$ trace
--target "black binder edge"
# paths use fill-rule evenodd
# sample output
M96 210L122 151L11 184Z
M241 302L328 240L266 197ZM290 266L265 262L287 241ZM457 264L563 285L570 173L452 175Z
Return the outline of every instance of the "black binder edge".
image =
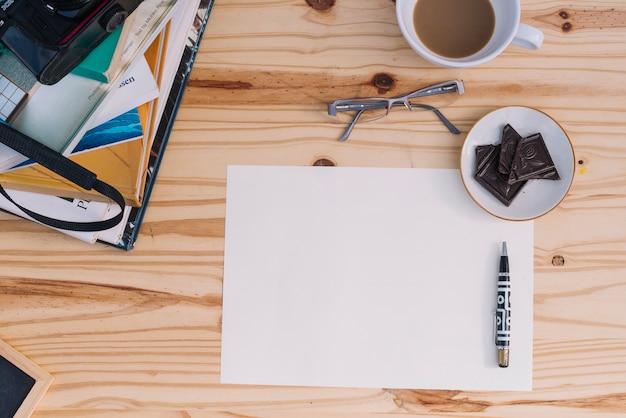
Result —
M155 135L147 170L143 201L141 206L132 209L121 240L116 244L100 241L99 242L129 251L133 249L138 238L154 185L176 117L189 77L201 41L215 0L203 0L200 4L197 16L201 18L199 29L191 28L189 33L187 42L175 77L167 101L166 105ZM205 7L204 16L200 15Z

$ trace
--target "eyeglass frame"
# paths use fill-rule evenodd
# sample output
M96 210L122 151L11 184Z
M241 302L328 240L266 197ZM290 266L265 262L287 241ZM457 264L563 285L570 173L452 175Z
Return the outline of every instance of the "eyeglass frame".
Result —
M460 95L464 94L464 84L462 80L452 80L444 82L435 84L412 92L407 94L387 98L379 97L340 99L333 102L328 105L328 114L331 116L337 116L337 112L355 111L357 112L341 137L339 141L345 141L348 137L361 116L366 110L381 109L387 110L384 116L388 115L392 108L396 106L403 106L412 111L413 106L433 111L450 131L455 134L461 133L436 107L420 103L410 103L409 100L413 98L431 96L456 92Z

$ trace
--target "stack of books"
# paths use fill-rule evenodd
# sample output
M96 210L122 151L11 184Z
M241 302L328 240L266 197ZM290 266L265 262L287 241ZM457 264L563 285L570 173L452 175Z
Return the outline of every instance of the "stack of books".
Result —
M60 231L90 243L101 242L128 250L132 249L137 238L157 172L196 53L214 0L143 0L124 22L123 26L110 35L69 74L53 85L43 85L8 51L0 50L0 119L19 131L57 151L96 174L98 178L116 188L126 201L122 222L109 230L94 232ZM50 217L79 222L91 222L109 218L119 207L96 192L83 189L0 143L0 183L15 202L33 211ZM33 220L11 202L0 195L0 209Z

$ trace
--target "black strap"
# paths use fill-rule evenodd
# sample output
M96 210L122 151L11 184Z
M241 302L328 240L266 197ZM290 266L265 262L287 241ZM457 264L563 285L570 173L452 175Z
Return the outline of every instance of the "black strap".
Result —
M42 223L55 228L69 230L86 232L107 230L117 225L122 221L125 207L125 200L119 191L109 184L97 179L97 175L59 153L14 129L8 125L0 122L0 142L8 146L23 155L38 163L86 190L94 190L114 201L121 209L117 215L108 219L92 222L78 222L56 219L32 211L18 204L9 195L0 184L0 194L29 216Z

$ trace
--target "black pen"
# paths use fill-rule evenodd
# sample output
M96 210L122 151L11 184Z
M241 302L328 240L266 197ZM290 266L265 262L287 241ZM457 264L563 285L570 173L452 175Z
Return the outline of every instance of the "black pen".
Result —
M506 242L502 242L502 251L500 259L498 283L497 290L497 305L495 315L495 342L498 354L498 365L503 368L508 367L509 363L510 323L511 318L510 314L511 310L510 299L510 288L509 265Z

